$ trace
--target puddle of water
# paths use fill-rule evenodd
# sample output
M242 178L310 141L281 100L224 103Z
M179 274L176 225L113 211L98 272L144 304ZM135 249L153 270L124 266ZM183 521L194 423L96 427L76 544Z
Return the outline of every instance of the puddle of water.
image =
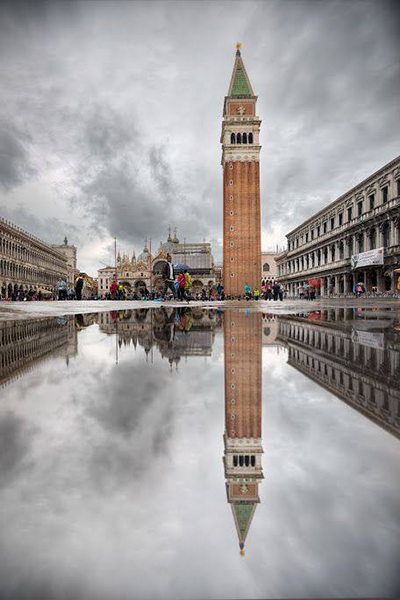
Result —
M400 328L396 311L375 315L355 309L334 309L279 316L245 310L160 309L124 311L0 324L0 530L0 597L11 598L234 598L350 596L398 596L399 521L398 516L400 437Z

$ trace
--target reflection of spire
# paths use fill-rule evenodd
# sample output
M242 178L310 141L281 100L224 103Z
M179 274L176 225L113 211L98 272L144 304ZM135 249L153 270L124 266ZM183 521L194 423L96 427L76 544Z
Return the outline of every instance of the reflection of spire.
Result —
M174 237L172 241L172 242L177 244L179 243L179 239L177 237L177 229L175 226L174 231Z
M169 225L168 230L168 235L167 242L171 242L172 241L171 234L171 228Z
M261 456L262 458L261 422L262 330L262 320L260 312L241 312L233 315L224 312L225 384L225 403L224 464L228 502L230 503L238 536L241 555L244 556L244 546L257 505L260 501L258 493L259 481L263 479Z

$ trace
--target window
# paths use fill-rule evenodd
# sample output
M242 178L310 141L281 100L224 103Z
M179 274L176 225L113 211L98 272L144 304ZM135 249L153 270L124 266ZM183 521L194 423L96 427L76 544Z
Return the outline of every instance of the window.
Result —
M370 233L370 248L371 250L376 248L376 230L374 229L372 229Z
M311 240L313 240L314 236L314 230L311 230Z
M333 216L330 221L331 229L332 230L334 229L335 225L335 219Z
M306 244L309 240L309 235L310 234L306 233L305 238Z
M317 237L321 236L320 235L320 226L318 226L317 229Z
M400 193L400 179L398 179L397 182L397 194L399 197Z
M233 165L231 162L229 165L229 169L233 170Z
M339 225L340 227L343 223L343 212L340 212L339 215Z
M298 249L299 245L299 238L296 238L296 246Z
M247 133L243 133L242 138L242 140L243 144L247 144Z
M253 133L249 133L248 138L248 142L249 144L253 144Z
M236 140L235 139L235 134L233 133L231 133L231 144L235 144Z
M383 245L384 247L388 247L390 244L390 234L389 225L387 224L385 224L382 230L382 235Z
M359 218L362 214L363 210L363 203L361 202L360 201L357 205L357 214Z
M386 187L382 188L382 199L383 203L386 203L388 200L388 186L384 186Z
M242 140L241 138L241 134L239 132L236 137L237 141L236 142L237 144L241 144Z
M358 237L358 252L361 253L364 251L364 238L362 234Z
M323 232L324 234L327 233L327 222L324 222L323 225Z
M374 209L375 201L375 195L373 194L369 196L369 208L370 210Z
M266 272L268 272L270 269L270 265L268 263L264 263L263 267L263 271Z
M350 206L347 210L348 221L351 221L352 219L352 207Z

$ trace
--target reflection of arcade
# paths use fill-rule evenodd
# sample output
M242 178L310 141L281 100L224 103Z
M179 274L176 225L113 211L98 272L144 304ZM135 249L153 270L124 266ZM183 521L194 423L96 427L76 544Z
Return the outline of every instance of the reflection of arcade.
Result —
M226 311L224 315L225 381L225 401L224 466L226 483L227 499L231 506L238 535L241 554L244 555L244 545L256 507L260 501L258 493L259 481L263 478L262 465L262 445L261 432L262 398L261 384L262 378L262 318L260 313L246 311L234 313Z
M139 343L148 355L153 347L158 348L162 358L167 358L171 365L177 365L182 356L211 356L216 330L221 324L221 317L218 312L204 310L200 308L175 308L161 307L155 310L145 309L130 311L114 311L110 313L100 313L98 319L101 331L110 334L117 334L119 347L132 345L136 348Z
M59 318L52 318L0 323L0 386L18 377L31 369L43 360L55 355L64 356L68 363L69 357L77 355L77 338L74 317L61 317Z
M400 334L396 332L390 320L361 320L352 309L329 314L322 312L312 313L303 317L280 316L278 340L288 347L288 363L386 430L400 439ZM331 320L340 317L341 322Z

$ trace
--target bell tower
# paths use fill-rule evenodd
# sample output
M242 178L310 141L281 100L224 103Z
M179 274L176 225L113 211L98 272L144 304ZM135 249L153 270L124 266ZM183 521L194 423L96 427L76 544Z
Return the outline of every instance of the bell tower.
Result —
M223 184L223 256L224 290L226 295L244 295L244 284L249 284L252 290L261 285L261 224L259 159L260 153L259 136L261 121L256 114L257 97L254 93L241 56L241 45L237 44L236 56L228 93L224 102L221 139L222 149Z

